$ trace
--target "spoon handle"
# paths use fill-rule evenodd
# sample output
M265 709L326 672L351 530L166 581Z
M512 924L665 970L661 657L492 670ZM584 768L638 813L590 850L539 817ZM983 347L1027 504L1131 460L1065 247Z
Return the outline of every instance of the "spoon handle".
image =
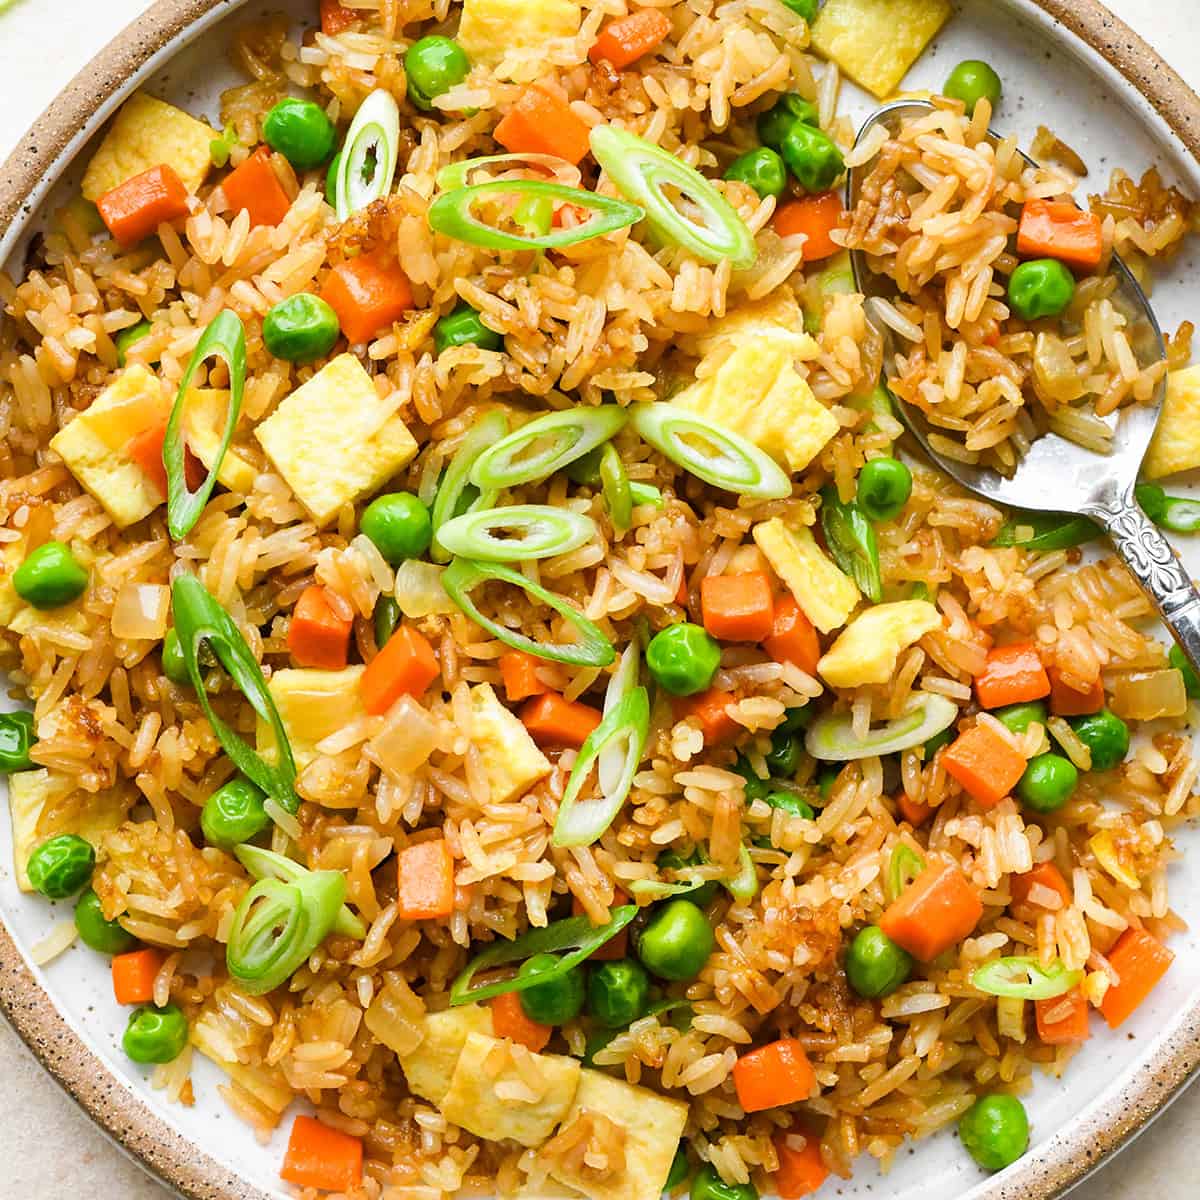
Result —
M1104 525L1116 549L1154 603L1164 621L1195 667L1200 671L1200 591L1192 581L1166 538L1130 498L1122 502L1090 508L1087 513Z

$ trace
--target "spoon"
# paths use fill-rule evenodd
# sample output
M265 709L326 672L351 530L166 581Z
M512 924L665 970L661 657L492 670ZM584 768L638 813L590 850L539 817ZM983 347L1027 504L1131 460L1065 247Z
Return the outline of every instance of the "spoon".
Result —
M1159 383L1151 402L1122 408L1107 418L1114 435L1110 454L1096 453L1051 431L1036 439L1011 476L946 458L929 444L930 427L921 411L895 398L904 422L932 461L961 485L986 499L1011 507L1088 516L1099 523L1194 665L1200 666L1200 594L1165 537L1136 504L1133 493L1140 465L1154 431L1166 392L1165 376ZM1125 331L1140 368L1165 359L1163 336L1143 291L1121 259L1114 254L1111 269L1118 283L1111 300L1128 322ZM874 112L857 135L859 144L879 123L895 132L903 122L935 110L928 101L908 100L889 104ZM897 292L893 280L870 270L863 250L850 251L856 287L865 295L893 299ZM873 163L850 169L847 185L848 207L854 209L863 183ZM869 313L868 317L889 346L894 333Z

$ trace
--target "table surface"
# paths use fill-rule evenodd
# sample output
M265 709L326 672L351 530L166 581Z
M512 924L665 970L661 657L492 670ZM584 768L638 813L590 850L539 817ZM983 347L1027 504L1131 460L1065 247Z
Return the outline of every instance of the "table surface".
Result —
M0 1186L0 1194L29 1197L88 1196L96 1200L168 1200L168 1193L116 1150L42 1070L7 1024L0 1020L0 1095L20 1097L19 1104L0 1106L9 1119L0 1120L0 1158L7 1183ZM5 103L0 108L0 161L7 155L24 131L61 88L118 29L150 5L144 0L61 0L51 5L32 0L0 1L0 80L4 81ZM1200 1090L1199 1086L1181 1098L1140 1140L1072 1194L1078 1200L1155 1196L1159 1200L1195 1200L1194 1144L1200 1139ZM1200 85L1200 31L1189 4L1169 5L1159 0L1108 0L1109 7L1152 43L1195 87ZM50 57L28 52L44 36L55 51Z

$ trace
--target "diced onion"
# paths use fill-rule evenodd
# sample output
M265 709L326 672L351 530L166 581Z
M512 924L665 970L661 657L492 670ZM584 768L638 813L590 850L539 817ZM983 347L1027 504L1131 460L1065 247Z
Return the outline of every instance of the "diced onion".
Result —
M141 583L126 583L120 587L115 597L111 621L111 626L114 637L125 640L161 640L166 632L170 600L169 588L165 585Z
M1183 716L1187 710L1187 695L1182 673L1176 669L1118 673L1112 677L1109 707L1113 713L1125 720L1152 720L1157 718Z
M455 611L455 605L446 593L442 585L442 574L445 568L431 563L410 559L397 567L394 594L396 602L402 614L415 619L433 615L444 615Z
M400 698L388 712L385 727L367 744L371 755L381 768L392 775L407 776L426 762L436 746L436 725L426 709L409 695Z

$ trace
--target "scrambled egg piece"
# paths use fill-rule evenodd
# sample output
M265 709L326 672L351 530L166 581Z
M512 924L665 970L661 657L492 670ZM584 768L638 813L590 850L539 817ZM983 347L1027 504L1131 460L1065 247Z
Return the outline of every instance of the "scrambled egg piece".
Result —
M45 769L18 771L8 777L9 805L12 827L15 876L20 890L29 893L33 891L27 872L28 861L34 850L46 840L61 833L74 832L97 847L102 835L118 828L124 819L126 808L120 789L113 789L93 795L82 795L79 809L64 808L62 817L49 822L42 822L43 812L51 805L56 806L73 791L70 779Z
M563 1123L563 1133L586 1112L599 1114L620 1125L625 1133L624 1168L600 1180L585 1168L576 1168L574 1163L555 1161L550 1167L550 1174L561 1183L578 1190L591 1200L658 1200L662 1193L687 1119L687 1105L595 1070L584 1069L569 1112Z
M794 369L794 335L759 335L744 341L712 374L697 381L673 397L671 401L745 437L794 473L806 467L841 427L833 414L816 400L806 380Z
M104 507L118 528L124 528L146 517L166 499L138 465L125 454L125 447L136 434L166 421L171 404L158 378L140 363L129 366L90 406L49 442L52 449L59 454L80 484Z
M471 1004L427 1015L422 1022L423 1037L417 1048L406 1053L397 1052L399 1062L405 1074L410 1091L438 1105L449 1090L463 1048L470 1034L481 1034L490 1038L494 1032L490 1008Z
M479 753L492 793L492 800L501 803L526 793L533 784L551 772L551 764L534 742L523 724L499 700L490 684L480 684L471 689L472 711L472 739Z
M793 594L801 609L818 630L826 634L844 624L860 600L858 587L820 550L809 528L790 529L779 517L753 526L753 538L776 573Z
M813 48L836 64L852 79L881 99L887 98L952 14L950 0L828 0L810 29Z
M359 664L337 671L314 669L286 668L275 671L268 685L288 737L297 769L301 771L319 756L315 745L350 722L365 714L359 691L359 681L365 668ZM257 747L265 760L274 761L275 749L269 723L258 717L256 732Z
M25 604L18 595L12 582L12 575L25 559L25 539L5 544L0 554L0 625L9 626Z
M1200 466L1200 364L1169 373L1166 396L1157 427L1142 464L1142 475L1147 479L1156 479Z
M418 447L403 420L393 415L380 422L381 403L370 376L352 354L339 355L279 405L275 412L256 428L255 434L271 461L320 526L334 520L342 506L377 490L416 455Z
M780 287L763 299L739 306L725 316L711 323L705 333L696 340L696 346L702 357L731 343L735 346L745 344L752 339L763 338L790 350L793 358L810 362L818 357L821 349L815 339L804 331L804 313L794 294Z
M510 1139L530 1148L546 1141L569 1110L579 1083L581 1068L578 1060L565 1056L534 1053L505 1040L472 1031L467 1036L447 1092L437 1104L447 1120L480 1137L495 1141ZM535 1065L542 1082L533 1085L517 1063L517 1056L527 1055Z
M40 610L24 604L8 622L8 628L19 636L29 635L38 630L64 630L80 634L88 634L90 627L90 620L77 603L51 610Z
M207 469L211 469L218 456L229 400L229 391L220 389L196 388L190 390L183 405L182 424L185 440L189 448ZM219 482L232 491L247 495L252 490L257 473L253 465L230 447L224 457L217 475Z
M472 60L488 64L498 63L509 49L543 49L547 39L574 37L578 34L581 22L581 8L577 0L464 0L460 26L457 40Z
M265 1065L247 1066L228 1056L237 1046L237 1034L228 1027L229 1019L222 1013L210 1010L205 1012L190 1025L189 1038L191 1045L223 1070L231 1080L242 1088L273 1116L275 1125L293 1099L295 1095L278 1068L270 1068Z
M210 144L216 134L206 123L171 105L138 91L124 104L88 165L81 186L83 197L92 201L129 179L161 164L169 165L177 174L189 193L197 192L211 166Z
M866 610L851 622L819 661L818 669L823 678L834 687L845 688L886 683L894 673L899 654L929 632L941 626L941 615L933 604L924 600L910 600L876 605Z

